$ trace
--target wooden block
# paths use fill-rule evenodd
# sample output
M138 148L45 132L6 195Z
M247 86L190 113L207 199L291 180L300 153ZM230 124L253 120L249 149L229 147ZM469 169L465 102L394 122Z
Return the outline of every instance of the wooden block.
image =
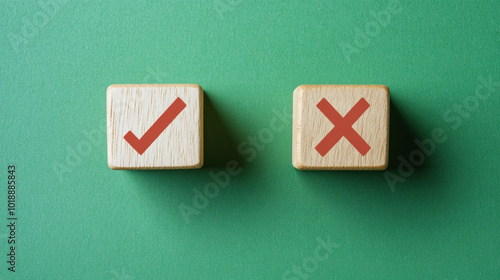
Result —
M189 169L200 168L203 164L203 90L198 84L143 85L111 85L107 91L107 118L108 164L111 169Z
M293 141L292 162L294 167L301 170L383 170L388 167L389 112L390 104L388 87L379 85L302 85L295 90L293 96Z

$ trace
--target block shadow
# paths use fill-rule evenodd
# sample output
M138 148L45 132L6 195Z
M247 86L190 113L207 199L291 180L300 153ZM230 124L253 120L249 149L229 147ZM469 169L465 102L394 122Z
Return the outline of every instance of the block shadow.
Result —
M205 91L204 98L204 111L203 115L204 119L204 168L212 168L216 167L221 168L226 166L229 161L236 160L242 166L246 161L242 160L241 155L237 152L238 144L234 139L233 135L230 132L223 119L217 111L213 103Z
M391 100L390 105L390 120L389 143L389 163L387 171L398 173L398 168L401 162L401 158L408 161L408 156L414 151L419 149L415 142L416 139L423 139L417 136L409 121L404 117L395 102ZM415 170L414 173L417 173L425 168L428 163L427 159L420 165L414 166Z

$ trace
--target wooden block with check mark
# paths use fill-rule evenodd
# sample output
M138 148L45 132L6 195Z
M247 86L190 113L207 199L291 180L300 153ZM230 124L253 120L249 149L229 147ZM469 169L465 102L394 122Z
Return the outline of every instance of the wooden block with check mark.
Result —
M292 163L297 169L304 170L385 170L388 165L389 113L390 104L388 87L376 85L305 85L297 87L293 95L293 138Z
M108 164L111 169L189 169L200 168L203 164L203 90L199 85L187 84L151 85L144 84L134 85L112 85L107 89Z

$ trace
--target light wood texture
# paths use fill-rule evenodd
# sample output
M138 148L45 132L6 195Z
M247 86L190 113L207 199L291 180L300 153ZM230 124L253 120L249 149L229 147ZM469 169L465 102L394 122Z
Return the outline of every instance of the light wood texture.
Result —
M203 90L199 85L188 84L153 85L140 84L136 85L112 85L107 89L108 164L111 169L189 169L200 168L203 164ZM139 140L172 104L178 97L187 105L161 133L141 155L123 138L130 130Z
M302 85L295 90L293 96L293 141L292 162L294 167L301 170L383 170L387 168L388 162L389 116L390 100L388 87L376 85ZM355 123L351 126L364 140L370 147L369 151L363 156L344 136L323 156L316 150L317 146L335 126L316 105L324 98L343 118L362 97L368 102L369 106Z

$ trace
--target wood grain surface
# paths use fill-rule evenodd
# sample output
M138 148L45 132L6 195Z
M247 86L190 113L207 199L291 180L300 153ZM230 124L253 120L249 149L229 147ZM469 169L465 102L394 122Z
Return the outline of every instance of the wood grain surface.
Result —
M111 85L107 91L108 159L108 164L111 169L187 169L200 168L203 164L203 89L197 84L144 85ZM187 105L152 143L141 156L123 137L130 131L140 139L178 97Z
M388 162L389 116L389 90L387 86L371 85L302 85L295 90L293 96L293 133L292 162L294 167L301 170L382 170L387 168ZM323 157L315 148L335 126L318 108L317 105L324 97L343 118L362 97L370 104L368 108L351 127L370 145L370 149L364 156L343 136Z

